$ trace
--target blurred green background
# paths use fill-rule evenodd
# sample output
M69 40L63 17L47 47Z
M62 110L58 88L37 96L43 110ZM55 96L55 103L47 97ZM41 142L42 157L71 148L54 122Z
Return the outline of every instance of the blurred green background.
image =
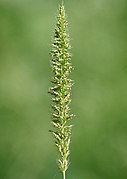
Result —
M73 58L72 62L75 67L72 77L75 81L75 86L73 87L72 104L72 108L76 116L73 122L75 126L73 131L71 147L71 157L70 155L71 164L67 173L67 179L127 179L127 79L127 0L69 0L64 2L68 16ZM47 130L51 128L50 118L51 112L50 106L51 98L47 92L50 85L51 75L49 50L51 49L51 41L54 31L58 6L61 1L55 0L0 0L0 179L60 179L61 175L57 169L56 162L57 154L52 137Z

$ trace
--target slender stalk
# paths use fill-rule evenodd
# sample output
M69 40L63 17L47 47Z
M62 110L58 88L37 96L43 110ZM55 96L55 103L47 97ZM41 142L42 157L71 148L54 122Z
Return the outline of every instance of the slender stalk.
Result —
M65 171L63 171L63 179L66 179Z

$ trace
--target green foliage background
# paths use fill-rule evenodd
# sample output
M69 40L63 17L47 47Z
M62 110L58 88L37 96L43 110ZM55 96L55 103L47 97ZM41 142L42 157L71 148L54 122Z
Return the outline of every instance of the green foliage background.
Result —
M65 6L70 26L71 43L73 44L72 52L73 56L72 61L75 68L72 77L75 81L75 85L73 88L73 99L72 108L76 116L73 122L75 126L73 131L71 149L71 164L67 173L68 179L127 179L127 79L127 0L69 0L65 2ZM46 0L0 0L0 179L56 179L61 178L61 174L59 173L55 162L57 154L52 138L48 131L51 127L50 120L51 109L50 108L51 100L50 96L47 92L50 85L51 75L51 69L49 64L50 56L48 54L51 48L51 35L53 37L58 5L61 2L57 0L52 1Z

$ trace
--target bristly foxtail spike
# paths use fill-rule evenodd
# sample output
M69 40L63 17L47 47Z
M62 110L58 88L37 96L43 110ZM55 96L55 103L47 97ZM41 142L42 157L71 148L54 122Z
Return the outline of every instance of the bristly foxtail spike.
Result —
M70 142L71 138L72 126L71 121L74 115L70 112L71 94L71 90L73 83L73 82L69 77L70 74L73 68L71 62L70 46L70 42L67 26L68 28L68 23L66 17L64 5L64 4L63 0L59 9L56 25L55 31L54 40L52 47L51 53L50 53L52 58L51 61L51 65L53 76L52 81L52 85L49 90L50 95L51 93L52 99L52 110L53 108L52 118L53 130L49 130L52 134L55 141L55 144L58 149L59 153L58 165L61 172L64 173L64 177L69 164L68 159L69 161L70 147Z

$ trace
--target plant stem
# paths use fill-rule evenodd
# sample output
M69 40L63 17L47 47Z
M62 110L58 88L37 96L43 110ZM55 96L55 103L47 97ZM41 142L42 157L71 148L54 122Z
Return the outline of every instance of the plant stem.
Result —
M66 179L65 171L63 171L63 179Z

